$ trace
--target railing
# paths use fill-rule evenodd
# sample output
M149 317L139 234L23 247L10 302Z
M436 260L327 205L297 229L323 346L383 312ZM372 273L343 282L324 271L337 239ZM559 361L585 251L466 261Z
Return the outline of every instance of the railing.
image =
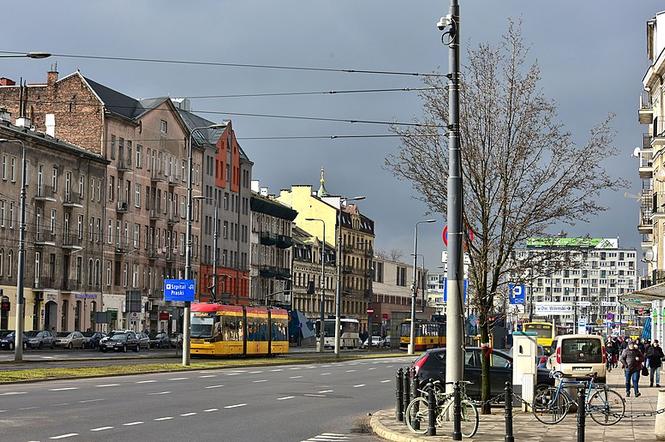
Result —
M151 245L148 246L147 254L148 258L152 260L157 259L159 255L158 250L157 248Z
M68 193L66 190L63 202L63 206L67 207L73 205L80 205L82 204L80 194L76 192L70 190Z
M648 133L644 133L643 136L643 141L642 148L645 149L651 149L652 147L651 142L652 138L651 134Z
M81 289L83 285L81 280L72 279L68 279L64 281L65 290L77 290Z
M652 276L651 280L652 284L659 284L665 282L665 271L663 270L653 270L652 272Z
M169 175L167 179L169 187L170 186L174 186L178 183L179 179L180 178L176 175Z
M270 232L260 232L260 242L261 244L270 246L271 245L275 245L277 242L277 235Z
M117 206L117 213L123 213L127 212L128 208L128 203L123 201L118 201Z
M34 281L34 288L56 288L55 278L51 277L36 277Z
M38 229L35 233L35 242L38 243L54 243L55 241L55 233L50 230L50 228L40 228L42 229Z
M276 246L279 248L288 248L292 246L293 244L293 240L290 236L282 235L278 234L277 236L276 234Z
M127 247L126 246L124 242L120 241L121 242L116 242L115 247L115 252L116 254L120 254L125 253Z
M167 220L168 225L172 225L178 223L180 220L179 216L174 214L169 214Z
M119 158L121 159L118 159L117 167L117 171L120 172L124 172L129 170L129 163L123 159Z
M51 185L45 184L41 184L43 185L37 187L37 191L35 197L37 199L50 199L54 198L53 194L54 194L53 188Z
M82 238L78 238L78 234L69 232L66 232L63 236L63 241L62 246L65 247L81 247L83 242Z
M650 95L646 93L641 93L639 99L639 110L644 111L652 111L653 109L653 103Z
M640 153L640 168L649 168L653 166L653 152L650 148L649 150L642 150Z
M151 173L151 181L155 182L156 181L163 181L164 179L164 175L160 172L153 169Z

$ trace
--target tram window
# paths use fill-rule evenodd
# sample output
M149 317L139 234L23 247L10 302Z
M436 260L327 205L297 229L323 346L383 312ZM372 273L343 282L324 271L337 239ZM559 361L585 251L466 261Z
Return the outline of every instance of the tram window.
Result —
M238 317L230 316L226 316L222 318L223 329L222 336L224 341L238 341L242 340L243 333L242 332L242 319Z
M282 320L273 320L272 325L272 341L283 341L287 340L286 334L286 330L287 326L286 322Z

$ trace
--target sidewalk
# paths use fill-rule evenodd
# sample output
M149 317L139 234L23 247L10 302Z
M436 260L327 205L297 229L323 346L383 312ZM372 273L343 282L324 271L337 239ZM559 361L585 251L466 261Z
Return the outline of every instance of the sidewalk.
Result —
M587 416L586 421L586 440L596 442L634 442L655 441L654 430L655 416L635 418L631 419L629 415L654 411L657 404L658 388L648 388L648 378L641 378L641 398L626 398L626 415L617 425L604 427L597 424ZM576 441L576 417L574 413L569 414L564 421L556 425L544 425L528 413L515 410L513 430L516 441ZM448 435L433 437L418 436L409 431L405 424L396 422L394 408L373 413L371 425L375 433L384 439L401 442L431 440L452 440ZM504 413L503 408L493 408L493 415L481 415L478 433L471 439L464 440L491 442L504 442L505 430ZM623 376L623 372L619 369L608 374L608 381L613 389L623 395L625 394Z

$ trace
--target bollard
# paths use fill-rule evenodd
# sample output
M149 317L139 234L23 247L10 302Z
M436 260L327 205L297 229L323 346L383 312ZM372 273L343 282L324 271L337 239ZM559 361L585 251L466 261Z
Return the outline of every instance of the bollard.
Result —
M586 412L585 407L585 390L584 386L579 386L577 394L577 442L585 442L585 416Z
M665 413L661 413L656 415L655 422L655 432L656 440L665 440ZM658 397L656 410L660 410L665 408L665 389L658 389Z
M453 427L452 440L460 441L462 440L461 425L461 397L460 384L458 380L454 385L454 391L453 389L454 399L453 422Z
M403 384L403 412L405 413L408 406L411 401L410 394L410 378L409 380L410 369L408 368L404 371Z
M513 397L512 384L508 380L505 384L505 437L504 442L514 442L513 427Z
M426 435L429 436L436 436L436 409L437 405L434 390L433 380L431 378L427 384L428 404L428 425Z
M416 372L414 366L412 374L413 374L411 389L413 398L414 400L420 395L419 388L419 384ZM417 417L419 410L419 403L415 401L413 409L413 415ZM416 419L413 423L414 430L420 430L420 421Z
M396 419L399 423L403 421L403 396L402 392L403 382L402 380L403 376L403 369L399 368L396 373L396 407L395 411L396 413Z

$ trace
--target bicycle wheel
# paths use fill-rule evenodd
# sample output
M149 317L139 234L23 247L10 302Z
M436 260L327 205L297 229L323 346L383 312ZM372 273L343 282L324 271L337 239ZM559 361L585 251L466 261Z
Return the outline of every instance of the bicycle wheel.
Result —
M407 427L413 432L419 434L424 434L427 432L428 422L428 401L422 397L417 397L410 402L406 409L404 416Z
M463 399L460 403L461 407L460 411L461 415L461 432L464 437L471 438L476 434L479 424L479 414L476 407L473 402L467 399ZM440 434L451 435L454 429L454 403L451 397L448 402L444 405L442 410L438 416L436 424L437 428L441 430Z
M532 412L535 418L544 424L551 425L561 422L566 416L569 410L571 403L568 397L563 390L559 391L556 387L550 387L537 392L532 405Z
M625 416L625 402L621 395L615 391L610 389L602 389L594 392L589 399L587 403L587 412L595 422L600 425L609 426L617 423Z

